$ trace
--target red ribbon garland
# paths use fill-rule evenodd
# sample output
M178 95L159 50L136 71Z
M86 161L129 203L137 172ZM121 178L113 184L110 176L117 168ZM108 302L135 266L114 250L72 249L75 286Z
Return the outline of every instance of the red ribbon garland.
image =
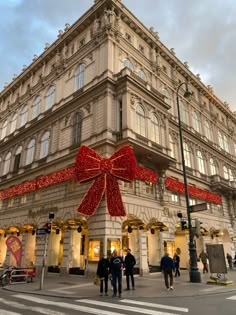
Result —
M97 208L105 192L108 211L111 216L125 216L125 209L123 204L119 187L118 179L130 182L134 180L136 172L136 162L134 154L131 148L127 145L126 145L114 153L110 158L106 159L101 157L93 150L85 146L80 147L76 160L75 167L75 172L77 180L81 183L89 181L94 179L94 181L82 200L78 208L78 212L91 216Z

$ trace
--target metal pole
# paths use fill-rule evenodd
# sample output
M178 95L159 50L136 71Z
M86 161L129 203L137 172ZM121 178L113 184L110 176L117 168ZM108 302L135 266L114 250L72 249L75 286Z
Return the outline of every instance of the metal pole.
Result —
M197 264L197 255L194 240L193 230L191 222L190 209L189 196L188 189L188 185L186 172L186 168L184 154L183 144L182 129L180 113L179 100L179 90L181 86L185 84L186 88L187 87L186 82L181 82L183 83L180 83L177 89L177 107L178 111L179 131L180 143L182 162L183 172L185 191L187 215L189 234L189 247L190 265L190 269L189 274L190 278L190 282L200 283L201 281L201 277Z
M40 283L40 288L38 289L42 290L43 289L44 277L45 273L46 257L47 252L48 238L48 234L46 234L44 249L44 252L42 264L42 269Z

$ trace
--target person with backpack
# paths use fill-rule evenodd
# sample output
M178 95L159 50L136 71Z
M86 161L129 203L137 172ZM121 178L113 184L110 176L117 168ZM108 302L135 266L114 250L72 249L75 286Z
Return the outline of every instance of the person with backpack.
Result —
M113 297L116 297L118 291L119 297L121 297L122 289L122 274L124 262L123 263L123 258L117 254L117 250L115 250L114 249L113 254L110 260L109 268L109 272L112 278L113 293ZM117 285L118 283L118 287L117 289Z

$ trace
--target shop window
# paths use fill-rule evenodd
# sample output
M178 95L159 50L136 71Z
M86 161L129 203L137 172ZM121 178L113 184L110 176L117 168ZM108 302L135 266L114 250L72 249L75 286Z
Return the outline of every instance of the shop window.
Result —
M101 256L103 252L102 247L102 241L98 240L91 240L89 241L88 256L88 261L92 261L97 262L99 261Z
M120 254L120 240L118 239L108 239L107 242L107 257L111 257L112 254L114 250L116 250L119 256Z

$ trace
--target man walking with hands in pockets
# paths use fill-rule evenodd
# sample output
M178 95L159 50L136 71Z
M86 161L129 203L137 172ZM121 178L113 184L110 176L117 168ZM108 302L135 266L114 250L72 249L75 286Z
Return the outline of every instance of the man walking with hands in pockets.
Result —
M134 277L133 272L134 266L136 263L135 257L131 254L131 249L128 249L127 251L127 255L126 255L124 263L125 269L126 278L127 288L124 290L130 290L130 285L129 278L131 278L132 289L134 290L135 288L134 281Z
M173 272L175 269L173 258L169 257L169 253L165 253L161 260L161 270L164 274L164 277L166 288L169 292L169 290L173 290Z

